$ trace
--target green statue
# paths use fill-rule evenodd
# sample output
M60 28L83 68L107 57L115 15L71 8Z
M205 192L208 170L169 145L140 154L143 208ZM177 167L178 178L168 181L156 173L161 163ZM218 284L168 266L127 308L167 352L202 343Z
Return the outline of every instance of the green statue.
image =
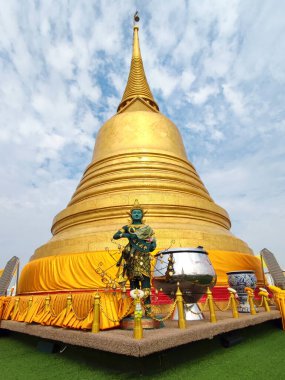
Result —
M130 242L123 248L122 255L117 264L117 266L123 266L123 277L126 275L130 283L130 289L142 289L145 294L145 305L150 305L151 273L151 257L150 252L154 251L156 247L156 240L154 237L154 232L150 226L143 224L144 211L136 199L135 204L131 210L130 215L132 220L130 225L125 225L117 232L113 236L114 239L127 238Z

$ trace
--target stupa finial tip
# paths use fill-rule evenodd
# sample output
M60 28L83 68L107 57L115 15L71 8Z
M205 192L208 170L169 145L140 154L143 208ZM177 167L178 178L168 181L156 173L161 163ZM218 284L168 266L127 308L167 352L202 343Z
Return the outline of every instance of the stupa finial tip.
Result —
M139 26L137 25L140 19L138 12L138 11L137 9L133 17L134 22L134 26Z

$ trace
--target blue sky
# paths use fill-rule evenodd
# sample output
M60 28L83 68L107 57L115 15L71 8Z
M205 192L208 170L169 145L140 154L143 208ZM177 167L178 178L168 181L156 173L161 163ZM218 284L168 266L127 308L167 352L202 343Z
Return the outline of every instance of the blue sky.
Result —
M132 16L137 8L140 12L140 40L145 69L150 86L162 112L173 120L182 134L189 158L196 168L214 200L230 213L233 233L247 242L256 253L266 246L275 253L281 265L285 267L284 243L285 225L285 25L285 3L278 0L230 1L226 0L158 1L83 1L7 1L1 0L0 5L0 234L1 251L0 268L13 255L19 256L25 264L35 249L50 239L50 229L53 217L66 206L91 158L97 132L101 125L116 112L127 80L130 62L132 37Z

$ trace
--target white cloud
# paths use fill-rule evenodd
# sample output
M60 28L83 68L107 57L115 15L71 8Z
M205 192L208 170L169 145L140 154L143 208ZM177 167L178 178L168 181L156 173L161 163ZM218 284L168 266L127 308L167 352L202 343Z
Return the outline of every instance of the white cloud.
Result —
M51 66L51 70L55 70L64 78L69 79L73 77L73 70L75 69L74 58L74 54L73 45L61 42L55 46L51 46L46 54L46 58L47 64Z
M243 94L235 90L228 84L225 84L221 87L223 87L223 91L225 98L229 103L231 107L235 114L241 118L245 117L246 115L246 111L244 103L244 99Z
M193 83L195 81L196 77L190 69L188 67L188 69L183 71L180 79L179 84L180 88L185 91L188 91Z
M178 84L178 78L165 67L157 67L151 71L150 78L150 82L151 84L153 89L161 92L164 98L168 98L173 92L175 88Z
M191 103L195 104L196 105L200 105L204 104L208 100L210 96L214 96L218 94L219 90L217 87L218 86L209 85L204 86L206 87L201 87L195 92L190 92L187 97Z
M266 0L261 3L257 0L251 2L250 8L245 1L241 1L240 10L242 17L240 17L240 26L242 34L243 42L240 48L240 52L235 63L235 75L241 80L250 80L258 78L260 76L265 76L269 75L274 80L280 80L284 82L285 78L284 68L285 66L285 58L283 53L285 48L285 38L284 40L285 27L283 15L284 9L284 4L277 0Z

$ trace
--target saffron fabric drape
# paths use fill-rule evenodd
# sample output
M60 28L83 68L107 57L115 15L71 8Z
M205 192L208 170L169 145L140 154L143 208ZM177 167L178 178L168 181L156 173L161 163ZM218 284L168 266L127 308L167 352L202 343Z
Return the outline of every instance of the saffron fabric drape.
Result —
M31 261L23 269L21 273L18 289L18 294L49 292L67 290L90 290L102 289L106 287L106 282L110 279L115 279L118 269L115 264L119 258L119 252L87 252L68 255L62 255L52 256ZM252 255L235 252L229 252L214 250L208 250L209 257L216 271L218 277L217 286L223 286L227 285L227 276L225 272L239 270L255 270L258 282L262 283L263 279L260 259ZM104 279L102 276L102 271L107 275Z
M72 294L69 305L68 301L69 293L65 294L61 294L11 297L0 297L0 319L29 323L36 323L48 326L67 327L77 329L90 330L92 326L93 318L94 293L86 293ZM119 326L121 319L133 311L132 301L130 297L122 298L121 292L100 292L100 329L103 330L113 328Z

